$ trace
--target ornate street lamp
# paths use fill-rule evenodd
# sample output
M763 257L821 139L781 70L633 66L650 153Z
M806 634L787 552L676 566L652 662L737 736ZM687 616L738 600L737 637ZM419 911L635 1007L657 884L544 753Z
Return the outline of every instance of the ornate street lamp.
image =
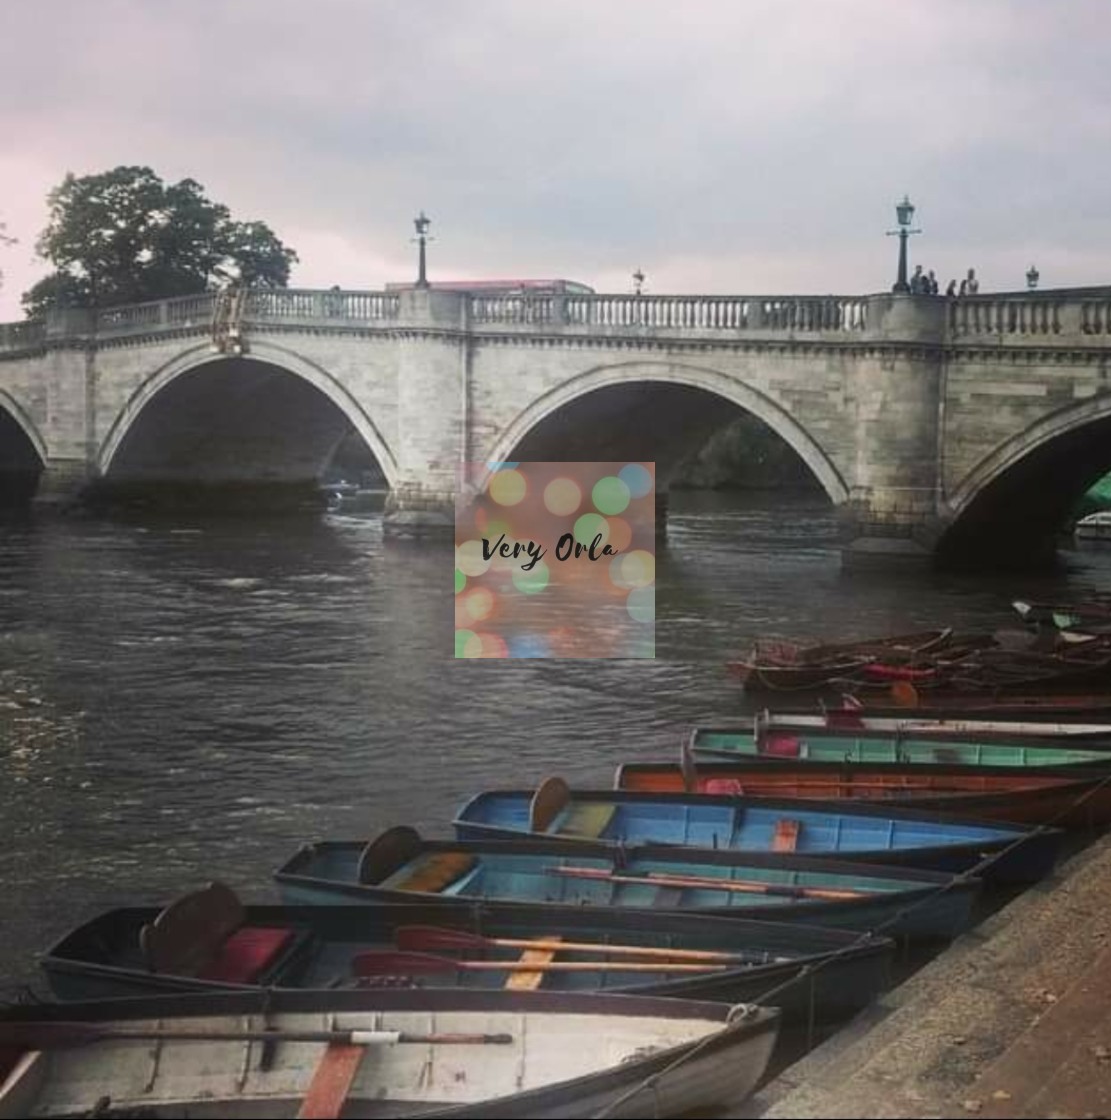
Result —
M1027 288L1030 290L1036 289L1040 278L1040 275L1035 265L1032 264L1026 273Z
M888 231L887 236L896 236L900 238L897 280L892 289L893 292L902 293L909 292L910 288L907 279L907 240L909 235L922 233L921 229L909 229L915 209L906 194L902 202L896 204L896 215L899 228L893 231Z
M416 240L419 246L418 278L415 286L419 289L427 289L429 285L426 274L426 241L433 239L427 236L427 231L431 223L429 219L422 210L418 217L414 219L414 224L417 234Z
M642 270L639 268L631 275L634 282L634 294L638 296L642 294L642 289L643 283L646 277Z

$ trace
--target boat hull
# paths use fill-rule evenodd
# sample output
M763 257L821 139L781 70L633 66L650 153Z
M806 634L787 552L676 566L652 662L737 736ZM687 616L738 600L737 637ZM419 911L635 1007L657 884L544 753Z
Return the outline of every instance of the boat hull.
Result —
M0 1016L0 1038L27 1037L33 1026L41 1037L68 1023L73 1034L128 1030L149 1035L168 1030L288 1032L329 1029L408 1032L423 1037L459 1032L510 1036L500 1044L371 1043L373 1058L360 1061L346 1099L349 1113L365 1116L572 1118L604 1112L610 1116L675 1115L737 1103L752 1091L765 1069L777 1035L778 1013L757 1007L633 997L514 992L361 991L206 994L11 1009ZM0 1091L0 1117L75 1115L108 1096L114 1109L187 1106L190 1117L292 1116L308 1094L316 1068L325 1068L326 1042L270 1042L265 1060L261 1042L160 1040L153 1064L151 1037L103 1040L76 1047L44 1049L9 1068ZM582 1046L584 1037L598 1039L596 1046Z
M789 850L817 859L848 859L958 873L974 867L983 879L1006 883L1034 883L1053 870L1064 834L1054 827L1032 831L1007 823L952 817L901 806L839 803L834 801L701 793L645 793L605 790L572 790L558 778L545 781L538 790L508 790L479 793L462 806L453 823L458 839L481 841L557 835L563 838L583 839L575 830L590 829L597 841L616 844L667 844L698 849L731 850L741 852Z
M776 729L752 731L746 727L704 726L693 728L688 744L695 753L723 757L751 757L771 761L781 760L856 763L898 763L1032 767L1076 766L1081 767L1111 767L1111 747L1103 747L1086 741L1083 746L1044 737L1022 739L1002 736L961 739L950 736L932 736L923 732L900 734L844 729L799 728L788 731Z
M1030 826L1050 823L1058 827L1089 829L1111 824L1111 781L1100 772L1080 776L1074 767L1036 769L1030 768L894 764L798 762L781 761L772 766L755 759L749 762L716 760L699 763L694 772L695 790L712 794L732 790L750 797L787 797L871 803L880 802L941 813L1018 823ZM625 763L618 766L614 781L615 788L655 793L684 791L687 787L682 765L663 763Z
M785 1020L840 1019L865 1007L887 986L894 943L884 938L858 938L853 933L768 921L754 922L677 914L656 914L650 928L636 915L617 910L565 911L557 915L544 906L445 903L348 906L246 906L242 922L245 928L287 928L302 933L307 952L292 956L279 967L248 982L220 982L179 971L153 970L136 957L143 927L164 914L152 907L111 910L72 930L39 959L56 999L85 1000L146 994L216 990L242 990L256 984L272 989L354 986L352 962L362 951L396 949L399 929L428 927L485 938L534 940L554 937L566 941L743 954L749 962L722 971L702 973L554 972L543 979L544 990L610 992L741 1003L757 1002L772 989ZM450 970L420 975L422 987L503 987L507 972ZM467 949L467 958L512 960L520 957L520 948ZM566 952L560 959L596 958L600 954Z
M981 881L968 875L957 878L927 870L791 856L684 849L664 845L622 849L598 844L557 841L450 842L423 839L406 829L416 840L392 870L376 881L360 881L359 870L370 846L363 841L324 841L304 846L274 874L284 901L294 906L342 903L436 901L467 898L507 903L542 903L557 909L597 907L637 910L647 922L660 913L675 912L796 922L919 938L952 938L968 927ZM404 885L441 854L469 862L469 870L447 888L451 895ZM654 876L724 880L725 884L678 886L668 882L644 882ZM764 881L773 888L767 893L733 889L729 881ZM809 890L848 890L852 897L836 898L798 895L799 886ZM599 879L553 870L568 866L604 872L609 878Z

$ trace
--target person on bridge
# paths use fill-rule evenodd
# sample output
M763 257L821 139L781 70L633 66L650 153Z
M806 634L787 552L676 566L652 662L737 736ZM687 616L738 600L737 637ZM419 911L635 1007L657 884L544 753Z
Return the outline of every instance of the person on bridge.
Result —
M917 265L909 283L910 292L913 294L928 294L928 282L926 276L923 274L921 265Z
M967 295L974 295L978 293L979 285L973 268L969 268L967 277L961 281L959 294L962 296Z
M939 284L935 274L934 270L930 270L927 277L927 289L928 294L935 295L939 295Z
M947 287L945 294L946 298L955 298L957 294L957 282L955 279L951 279Z

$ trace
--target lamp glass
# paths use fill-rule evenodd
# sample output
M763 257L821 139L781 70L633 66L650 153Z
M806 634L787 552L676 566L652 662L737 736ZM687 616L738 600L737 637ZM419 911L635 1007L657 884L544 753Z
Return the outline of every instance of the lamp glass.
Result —
M912 220L915 208L906 195L902 202L896 204L897 221L899 225L904 227L909 226Z

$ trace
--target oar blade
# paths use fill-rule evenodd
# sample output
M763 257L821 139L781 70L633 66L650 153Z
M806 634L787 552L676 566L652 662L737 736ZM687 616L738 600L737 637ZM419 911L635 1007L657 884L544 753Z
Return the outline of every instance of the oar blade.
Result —
M466 931L434 926L419 925L399 926L394 932L394 940L398 950L418 952L451 949L475 949L487 947L490 943L488 939Z
M353 957L351 964L353 974L358 977L369 977L387 975L395 975L402 976L416 973L455 970L461 967L459 963L449 958L435 956L423 953L383 950L365 950Z

